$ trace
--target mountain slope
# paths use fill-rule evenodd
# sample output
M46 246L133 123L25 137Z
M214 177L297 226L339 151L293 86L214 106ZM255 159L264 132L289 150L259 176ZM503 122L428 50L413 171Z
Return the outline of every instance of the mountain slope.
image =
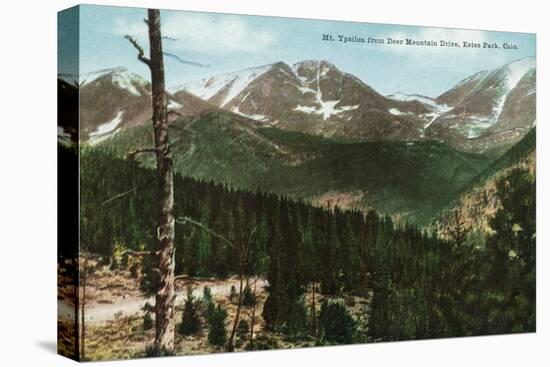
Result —
M447 104L453 108L438 116L426 130L426 138L447 142L458 149L476 152L482 152L497 148L509 147L525 136L534 123L536 116L536 64L535 59L530 57L518 60L491 71L479 72L464 80L437 98L438 102Z
M145 124L149 121L152 114L150 90L150 83L139 75L129 72L124 68L113 68L86 74L80 75L80 128L81 140L94 144L110 137L129 127ZM168 108L174 110L183 115L193 115L207 109L216 108L201 99L183 91L174 95L168 94Z
M221 181L243 189L274 192L308 200L318 205L354 207L362 209L375 208L385 213L398 214L416 221L425 221L461 187L479 173L488 163L484 157L459 152L443 144L434 142L346 142L268 127L257 126L244 117L222 111L218 111L174 121L173 138L174 169L181 174L200 179ZM112 150L121 156L134 149L152 144L151 131L145 127L139 126L128 130L98 145L99 148ZM153 165L153 157L141 158L146 165Z

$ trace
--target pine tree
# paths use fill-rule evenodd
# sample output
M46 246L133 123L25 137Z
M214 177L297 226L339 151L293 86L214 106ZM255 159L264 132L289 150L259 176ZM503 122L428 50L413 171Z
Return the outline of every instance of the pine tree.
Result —
M515 169L497 182L497 193L502 205L490 223L494 233L487 241L487 254L490 266L487 277L487 286L490 290L493 299L489 305L489 327L492 332L502 333L511 331L522 332L535 330L536 304L536 209L536 184L534 176L527 170L521 169Z
M208 320L213 313L215 309L215 307L211 290L208 286L204 286L203 291L202 301L203 313L203 317L207 319Z
M229 299L231 303L235 302L238 298L238 293L237 293L235 285L231 285Z
M193 294L193 290L190 285L187 289L187 294L184 306L184 309L182 317L182 321L180 325L178 330L180 334L185 335L193 335L199 332L201 326L200 321L198 314L197 307L197 303Z
M244 306L252 306L256 304L256 298L251 289L250 284L247 284L244 289L243 294L243 298L242 302Z
M208 321L209 330L208 337L208 342L212 345L216 346L221 347L225 345L227 341L226 320L228 315L226 310L219 304L213 310L209 316Z
M353 342L353 335L357 324L341 302L331 301L324 301L321 305L320 315L319 316L320 340L338 344L349 344Z

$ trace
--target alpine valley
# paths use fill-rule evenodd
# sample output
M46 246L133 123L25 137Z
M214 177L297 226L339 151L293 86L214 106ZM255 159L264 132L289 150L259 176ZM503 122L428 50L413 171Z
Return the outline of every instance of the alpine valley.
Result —
M281 194L306 201L318 206L365 210L374 209L398 219L427 224L451 206L485 173L526 137L536 124L536 70L534 58L524 58L491 70L482 70L464 79L439 96L434 97L396 92L390 95L383 95L355 76L345 72L326 60L307 60L290 65L279 62L188 82L169 89L167 105L170 111L172 151L176 173L198 179L225 183L237 188ZM152 145L150 84L145 79L121 67L80 75L80 137L84 150L104 150L124 159L129 152ZM58 78L60 94L75 95L76 85L66 78ZM137 159L146 167L154 166L154 158L141 155ZM60 139L75 138L75 133L59 129Z

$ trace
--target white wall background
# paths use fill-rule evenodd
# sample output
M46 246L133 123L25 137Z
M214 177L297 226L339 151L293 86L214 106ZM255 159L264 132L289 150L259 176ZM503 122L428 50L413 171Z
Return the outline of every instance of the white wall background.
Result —
M56 322L56 11L74 5L75 1L56 0L40 1L19 0L3 3L0 25L0 95L0 245L0 366L68 366L74 363L55 354ZM469 0L446 2L438 0L394 0L373 2L352 0L323 1L273 0L238 0L228 1L204 0L145 0L105 1L97 0L98 4L165 8L357 21L531 32L538 33L538 228L538 333L526 335L468 338L281 351L154 359L155 366L307 366L381 365L464 366L548 366L550 338L549 272L550 260L548 247L549 229L546 215L550 208L548 190L549 185L548 164L550 148L544 144L550 137L548 125L549 74L550 26L544 1L526 0L512 2ZM120 362L106 362L104 366L150 366L152 359Z

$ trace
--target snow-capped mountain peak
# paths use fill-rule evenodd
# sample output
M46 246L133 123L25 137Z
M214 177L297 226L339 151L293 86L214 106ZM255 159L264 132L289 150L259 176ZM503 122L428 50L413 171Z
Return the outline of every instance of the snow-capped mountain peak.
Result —
M105 69L82 74L79 77L81 87L88 85L100 79L109 78L111 82L112 82L120 88L138 96L142 95L143 89L149 82L141 76L135 73L129 72L126 68L120 67Z
M220 107L224 106L239 94L254 80L272 68L273 64L256 67L248 68L240 71L227 73L214 76L197 81L185 83L169 89L173 91L185 90L190 93L204 100L208 100L222 93L224 94L222 101L219 103Z

